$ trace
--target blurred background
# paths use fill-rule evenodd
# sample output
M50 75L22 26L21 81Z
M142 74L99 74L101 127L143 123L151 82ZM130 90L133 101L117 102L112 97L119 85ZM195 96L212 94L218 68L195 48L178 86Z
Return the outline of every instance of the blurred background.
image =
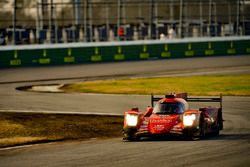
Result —
M250 35L250 0L0 0L0 45L47 43L89 42L108 41L120 41L156 39L169 40L176 38L199 37L232 36L241 36Z

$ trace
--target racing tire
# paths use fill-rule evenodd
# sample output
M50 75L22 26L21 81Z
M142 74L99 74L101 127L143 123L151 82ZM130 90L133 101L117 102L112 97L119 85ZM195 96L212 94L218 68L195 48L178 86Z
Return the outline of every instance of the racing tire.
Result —
M218 113L218 126L219 130L223 130L223 120L222 113L220 110Z
M126 141L139 141L140 139L140 137L136 136L126 136L128 137L124 137L123 140Z
M199 126L199 139L201 139L205 137L206 133L206 124L204 119L204 115L202 114L200 115Z
M186 130L184 134L185 134L185 139L189 141L191 141L195 140L194 136L193 135L193 131L189 129L187 130Z
M220 130L224 129L223 128L223 125L222 112L220 112L222 111L218 112L218 119L216 127L216 130L211 134L214 136L219 136L220 134Z
M185 133L185 135L186 139L190 141L194 141L199 140L205 137L205 133L206 125L205 123L203 114L200 115L199 123L199 127L198 131L194 132L195 131L191 129L187 129Z
M219 130L217 130L211 134L214 136L219 136L220 134Z
M134 137L130 137L125 140L130 141L132 142L133 141L140 141L140 137L132 136Z
M128 129L123 131L123 136L124 134L123 140L130 141L136 141L140 140L140 137L136 136L135 134L136 130L134 129Z

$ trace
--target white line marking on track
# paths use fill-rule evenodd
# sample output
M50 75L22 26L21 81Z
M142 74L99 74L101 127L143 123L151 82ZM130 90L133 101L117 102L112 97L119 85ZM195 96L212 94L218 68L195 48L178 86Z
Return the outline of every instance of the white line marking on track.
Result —
M87 112L83 112L67 111L57 111L41 110L24 110L8 109L0 109L0 112L8 112L23 113L38 113L53 114L72 114L87 115L93 115L108 116L123 116L123 114L111 113L97 113Z

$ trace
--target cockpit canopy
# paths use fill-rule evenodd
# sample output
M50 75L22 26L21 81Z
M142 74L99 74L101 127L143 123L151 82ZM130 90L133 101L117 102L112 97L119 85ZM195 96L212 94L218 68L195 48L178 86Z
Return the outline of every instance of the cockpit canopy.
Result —
M156 114L181 114L185 111L185 107L183 103L179 102L158 102L155 106L153 110L153 113Z

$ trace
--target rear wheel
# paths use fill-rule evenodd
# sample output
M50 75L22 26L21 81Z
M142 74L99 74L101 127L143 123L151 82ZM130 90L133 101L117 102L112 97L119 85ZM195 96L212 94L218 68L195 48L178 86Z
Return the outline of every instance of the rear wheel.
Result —
M201 138L205 137L206 133L206 124L204 119L204 115L202 113L200 116L199 127L200 131L199 134L200 138Z
M218 126L219 130L223 130L223 120L222 113L220 110L218 113Z
M217 120L218 118L217 122L216 129L212 134L215 136L219 136L220 130L224 129L223 128L223 123L222 112L220 112L222 111L218 112L218 115Z

